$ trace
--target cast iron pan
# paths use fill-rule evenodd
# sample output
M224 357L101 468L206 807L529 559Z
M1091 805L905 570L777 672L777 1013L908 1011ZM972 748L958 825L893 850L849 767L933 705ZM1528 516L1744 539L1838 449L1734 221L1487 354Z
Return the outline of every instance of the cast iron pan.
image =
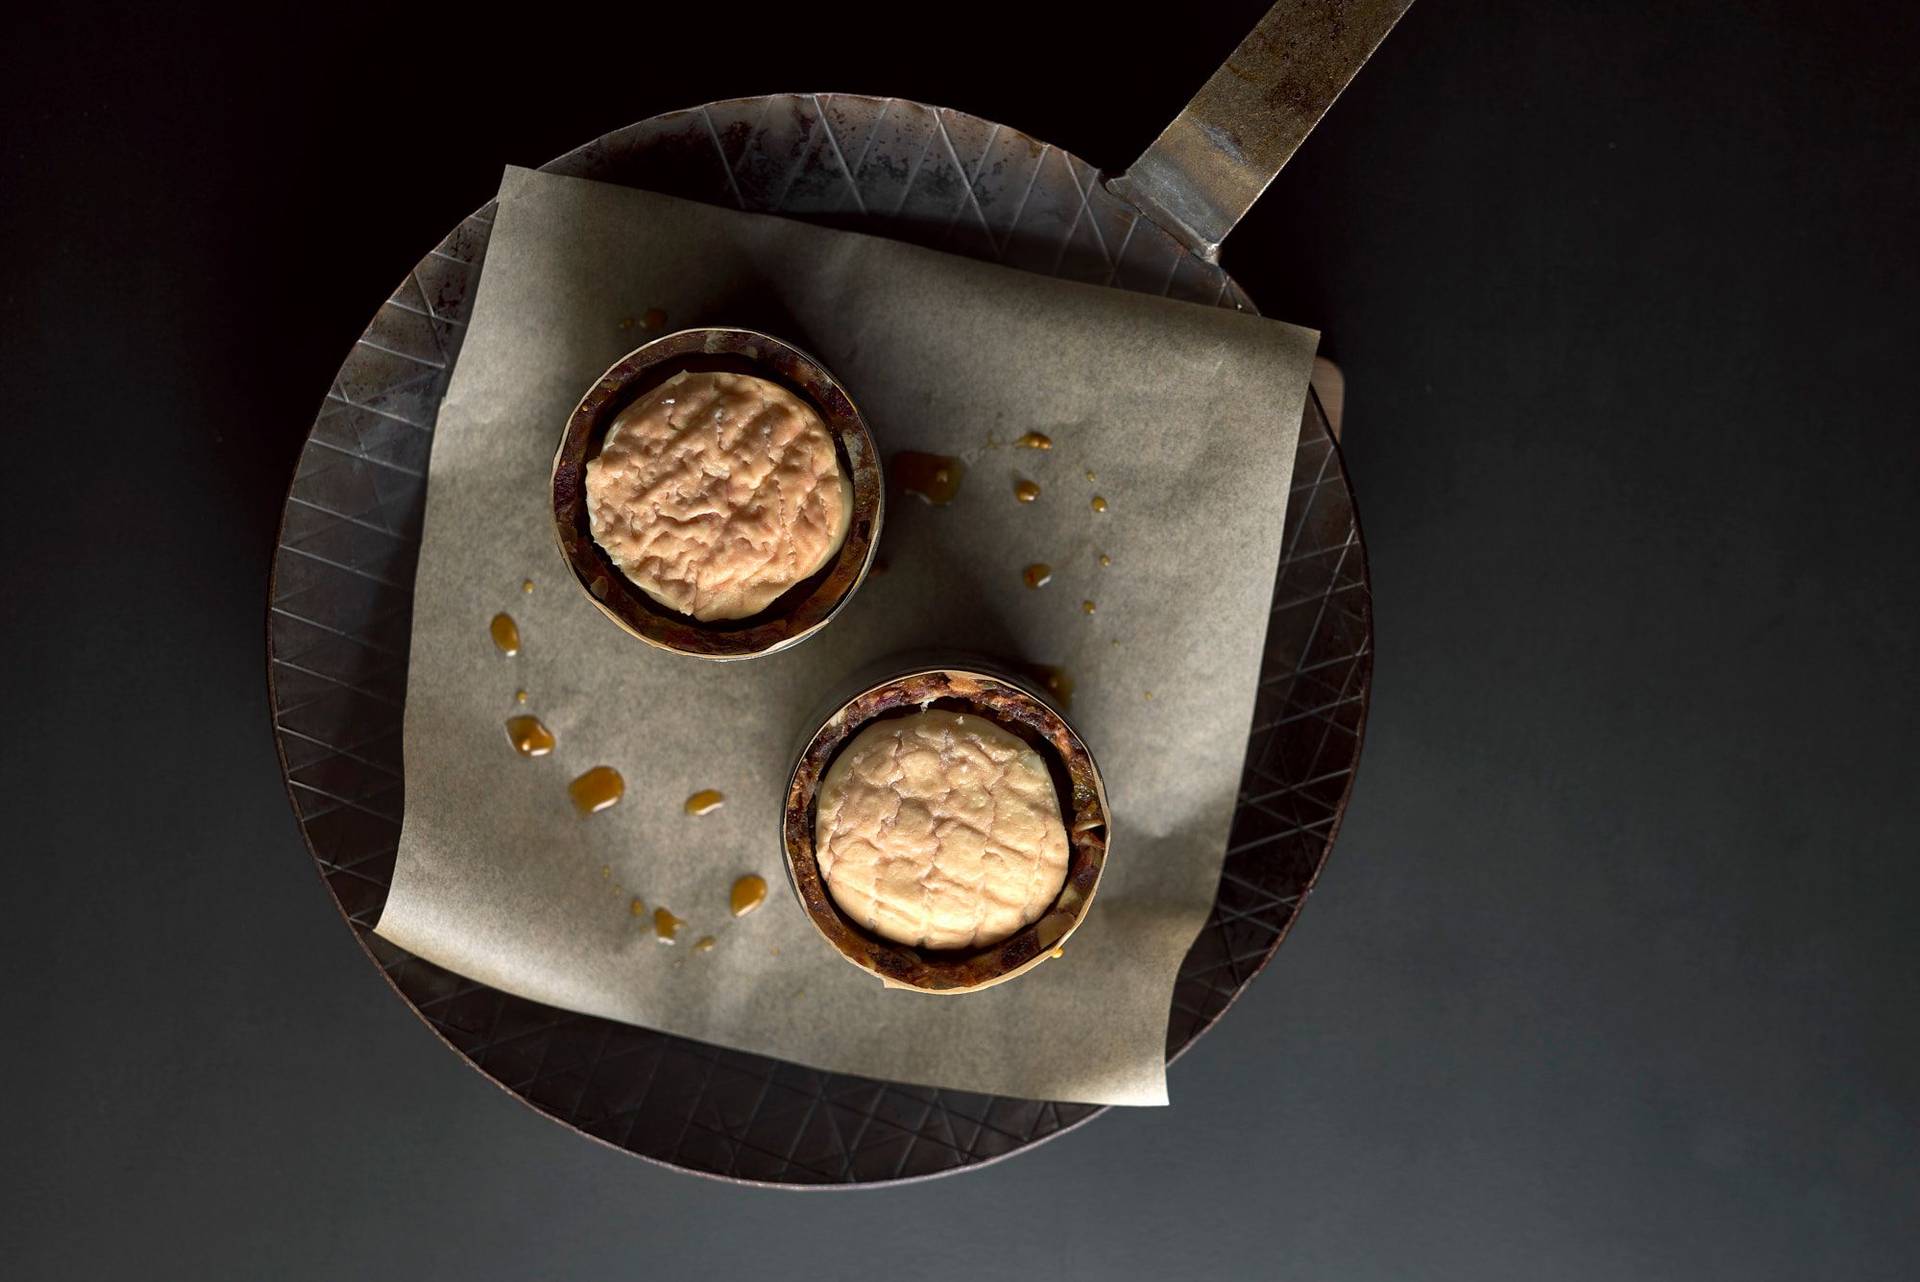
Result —
M368 955L421 1019L468 1062L529 1106L584 1134L655 1162L715 1177L783 1185L856 1185L929 1177L995 1160L1047 1139L1104 1111L1096 1106L987 1096L839 1075L540 1005L451 974L374 936L394 867L404 796L401 744L413 583L432 429L460 344L491 227L492 205L468 217L409 273L348 355L310 432L287 499L270 589L269 682L276 733L293 808L326 884ZM1213 259L1230 221L1143 215L1074 155L980 118L898 99L775 94L665 114L604 136L544 166L546 170L888 236L1033 271L1247 311L1253 305ZM1166 1035L1170 1061L1211 1025L1271 958L1330 852L1350 791L1365 722L1373 650L1366 559L1342 458L1316 396L1302 425L1243 780L1216 902L1180 969ZM1207 106L1214 81L1117 187L1137 195L1142 174L1165 173L1167 140ZM1374 4L1376 30L1346 73L1355 70L1407 1ZM1234 57L1271 56L1252 46L1295 6L1281 3ZM1295 145L1345 80L1309 110Z

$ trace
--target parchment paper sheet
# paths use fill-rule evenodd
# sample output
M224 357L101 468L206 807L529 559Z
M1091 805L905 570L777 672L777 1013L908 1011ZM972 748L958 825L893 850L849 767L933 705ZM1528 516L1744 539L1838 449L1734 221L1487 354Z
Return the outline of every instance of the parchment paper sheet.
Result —
M467 338L435 431L417 582L405 731L405 825L380 935L450 970L536 1000L837 1071L980 1092L1097 1103L1164 1104L1164 1036L1175 973L1214 896L1242 763L1295 446L1316 335L1266 319L1030 275L893 242L509 168ZM964 456L971 466L957 501L939 510L891 492L880 554L889 565L822 634L779 656L723 665L658 652L616 630L581 595L555 549L546 487L553 451L571 407L605 367L652 335L632 320L659 307L667 329L730 323L773 332L817 355L868 416L885 459L905 448ZM1093 911L1062 957L1007 985L956 999L884 990L816 936L786 886L777 834L781 796L806 715L843 677L883 655L933 645L1064 667L1077 683L1069 714L1102 765L1115 815L1112 852ZM585 819L569 805L567 781L604 762L628 779L623 803ZM535 712L559 738L551 756L525 760L510 748L502 723L519 710ZM729 885L748 871L769 881L768 903L737 922L728 915ZM688 920L669 947L628 906L635 896ZM523 652L503 658L486 627L499 610L519 620ZM690 818L682 802L705 787L726 793L723 809ZM1055 566L1052 583L1030 591L1020 574L1033 561ZM1053 437L1047 453L1006 445L1030 429ZM1015 502L1017 478L1043 486L1037 503Z

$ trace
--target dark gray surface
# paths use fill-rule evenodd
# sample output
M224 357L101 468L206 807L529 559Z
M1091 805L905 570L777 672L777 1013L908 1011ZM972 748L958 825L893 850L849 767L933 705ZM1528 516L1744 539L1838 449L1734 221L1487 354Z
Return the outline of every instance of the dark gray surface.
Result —
M1084 44L1064 9L1021 30L889 26L864 5L792 20L735 66L706 56L647 66L661 29L626 10L578 47L579 20L532 10L495 38L471 15L315 12L277 30L261 18L10 16L0 54L5 320L7 735L6 1132L0 1251L14 1277L844 1276L869 1251L913 1277L980 1277L996 1260L1057 1277L1561 1278L1906 1277L1919 1242L1915 988L1914 571L1915 19L1905 6L1448 4L1422 0L1228 247L1228 263L1270 314L1322 326L1350 376L1349 449L1372 553L1380 643L1369 745L1341 847L1275 967L1172 1074L1172 1109L1118 1113L1001 1167L915 1188L847 1196L742 1191L671 1175L585 1143L514 1104L431 1039L359 955L300 847L271 756L261 671L265 570L287 467L337 360L411 260L493 187L501 161L536 162L623 121L705 96L799 86L896 92L995 116L1122 167L1262 7L1240 3L1144 36L1101 9ZM471 138L431 158L392 136L405 110L466 120ZM76 497L116 505L112 533L77 533L60 518ZM534 79L470 91L519 55L540 62ZM1136 67L1140 87L1090 98Z

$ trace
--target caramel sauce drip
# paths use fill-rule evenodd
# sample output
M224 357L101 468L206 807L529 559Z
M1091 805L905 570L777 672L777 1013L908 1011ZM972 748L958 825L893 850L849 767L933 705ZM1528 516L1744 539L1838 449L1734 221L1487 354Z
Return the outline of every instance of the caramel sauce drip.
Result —
M1096 612L1096 604L1092 599L1088 599L1081 602L1081 607L1084 613L1090 615Z
M746 916L760 906L766 898L767 885L764 879L757 875L747 875L736 880L731 889L730 904L732 915L737 918Z
M534 590L535 585L533 579L524 579L521 586L523 593L531 594Z
M1095 495L1091 500L1090 506L1095 513L1102 513L1107 511L1109 506L1108 501L1102 496Z
M1053 568L1049 563L1035 563L1026 567L1022 574L1023 580L1029 589L1037 589L1043 586L1051 580Z
M602 765L593 767L576 778L568 786L568 792L576 808L583 814L592 814L608 808L619 802L624 794L624 780L620 773L612 767Z
M688 797L683 805L687 814L695 816L703 816L719 808L725 801L724 794L717 790L707 789L696 792Z
M1014 491L1016 499L1022 503L1031 503L1037 500L1041 493L1041 487L1035 482L1023 478L1016 483Z
M508 718L505 724L509 740L520 754L527 757L537 757L546 755L554 749L557 741L554 735L537 717L530 715L520 715Z
M1103 568L1112 566L1112 559L1110 555L1103 553L1099 556L1099 563Z
M692 950L697 953L704 953L710 951L715 945L714 937L710 936L704 936L693 945Z
M1015 446L1045 451L1051 450L1053 443L1050 437L1042 433L1029 431L1014 442Z
M1075 683L1072 677L1064 668L1048 665L1033 665L1030 670L1046 690L1064 706L1070 706L1075 687Z
M503 612L495 615L490 622L489 629L494 644L504 655L513 656L519 652L521 645L520 634L515 620L509 615Z
M1092 482L1097 479L1096 474L1093 470L1090 469L1085 472L1085 477L1087 481Z
M654 927L658 942L665 944L672 944L676 942L677 932L686 922L682 919L677 917L664 907L658 907L654 913Z
M963 462L956 458L912 451L905 451L895 455L892 462L892 472L902 489L936 507L949 505L957 495L965 470Z
M636 897L630 900L630 912L632 916L638 918L647 916L647 909L642 899Z
M516 703L524 705L527 701L528 697L528 692L524 689L520 689L515 692L515 699Z

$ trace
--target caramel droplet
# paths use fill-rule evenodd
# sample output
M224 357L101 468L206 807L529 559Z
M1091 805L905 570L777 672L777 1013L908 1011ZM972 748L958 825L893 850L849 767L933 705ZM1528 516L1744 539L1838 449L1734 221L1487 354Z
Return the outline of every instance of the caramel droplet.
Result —
M1049 957L1058 959L1064 957L1064 949L1061 947L1056 947L1049 953Z
M1035 563L1026 567L1022 575L1024 583L1031 589L1037 589L1045 585L1051 580L1053 569L1048 563Z
M1144 699L1148 701L1153 700L1154 696L1153 692L1149 690L1144 693Z
M751 913L764 902L767 892L767 885L764 879L757 875L747 875L736 880L731 889L730 905L733 916L739 918Z
M1102 553L1099 557L1099 563L1103 568L1112 566L1112 558L1107 554Z
M656 331L664 327L668 316L663 309L656 307L646 310L641 319L642 326L651 331Z
M1051 450L1053 443L1050 437L1042 433L1029 431L1015 441L1015 446L1045 451Z
M895 454L892 464L892 472L903 490L934 506L947 506L957 495L965 469L963 462L956 458L912 451Z
M715 945L715 939L711 936L704 936L693 945L693 951L697 953L704 953L711 950Z
M1041 487L1036 483L1030 480L1022 479L1016 483L1014 492L1017 500L1022 503L1031 503L1037 500L1041 493Z
M1070 707L1075 685L1073 678L1064 668L1048 665L1034 665L1030 670L1039 679L1045 689L1064 706Z
M697 816L703 816L719 808L725 802L724 794L717 790L708 789L696 792L687 798L684 807L687 814Z
M529 578L524 580L521 586L523 593L529 594L533 592L535 585L533 580Z
M658 907L654 913L654 924L657 940L663 944L675 944L678 929L685 924L684 920L677 917L664 907Z
M1091 507L1094 512L1106 512L1108 509L1108 502L1104 497L1096 495L1091 499Z
M593 767L576 778L568 786L569 794L576 808L583 814L592 814L608 808L619 802L624 794L624 780L620 773L612 767L602 765Z
M1094 613L1096 609L1096 604L1092 599L1083 600L1081 607L1084 613L1090 615Z
M630 911L631 915L637 918L647 916L647 909L642 899L636 897L631 900L630 905Z
M503 612L495 615L490 622L489 629L494 644L504 655L513 656L519 652L521 644L520 634L515 620L509 615Z
M547 755L556 747L556 737L537 717L530 715L521 715L508 718L505 724L509 740L520 754L527 757L537 757Z
M1085 472L1085 477L1087 481L1091 482L1097 479L1095 472L1090 469Z
M515 692L515 702L523 705L527 702L528 696L528 692L524 689L520 689Z

